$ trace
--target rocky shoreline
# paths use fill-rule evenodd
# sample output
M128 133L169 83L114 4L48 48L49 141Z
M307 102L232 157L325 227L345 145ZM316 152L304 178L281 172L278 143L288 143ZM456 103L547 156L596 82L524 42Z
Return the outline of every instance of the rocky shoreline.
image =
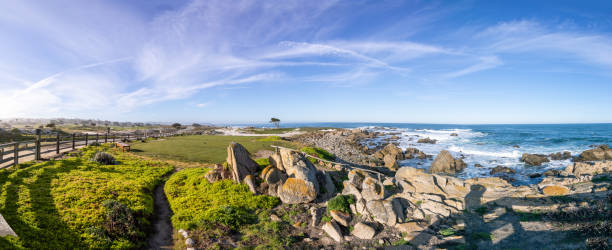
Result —
M609 219L604 222L603 234L584 235L577 241L566 240L576 236L576 231L584 230L583 226L552 218L595 209L611 211L612 150L603 145L583 152L565 170L546 175L539 184L516 186L500 177L476 178L464 180L449 176L464 169L466 163L444 151L434 158L429 172L411 167L399 167L396 161L408 158L433 158L416 149L400 150L393 142L382 147L367 146L368 141L380 135L363 130L339 130L299 135L291 139L306 145L324 148L335 155L337 164L318 162L314 164L302 152L281 148L270 157L270 165L259 173L243 146L233 143L228 149L229 169L218 168L206 177L211 181L228 178L247 184L253 193L279 197L284 206L294 204L311 214L310 222L301 233L306 235L297 245L305 247L330 248L376 247L399 245L406 248L430 249L475 247L479 249L525 247L569 249L611 245L609 241L612 225ZM567 157L565 153L560 153L541 157ZM493 174L508 172L505 168L497 168ZM545 218L531 221L522 217ZM278 209L272 216L283 212Z

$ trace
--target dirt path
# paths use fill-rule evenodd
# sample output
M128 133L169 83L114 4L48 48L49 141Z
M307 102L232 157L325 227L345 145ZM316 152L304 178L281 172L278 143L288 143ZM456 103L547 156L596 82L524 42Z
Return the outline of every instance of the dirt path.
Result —
M149 237L147 241L148 249L172 249L173 245L173 229L171 221L172 212L168 201L164 191L164 187L165 181L155 188L154 195L154 216L152 220L153 229L153 233Z

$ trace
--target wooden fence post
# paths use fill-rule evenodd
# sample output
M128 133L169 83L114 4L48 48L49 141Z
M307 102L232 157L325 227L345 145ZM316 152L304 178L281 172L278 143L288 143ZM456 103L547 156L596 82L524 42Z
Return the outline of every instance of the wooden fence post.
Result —
M35 160L41 160L41 130L39 129L36 130L37 136L37 138L35 144Z
M16 169L19 162L19 144L17 141L14 145L14 165Z
M97 144L99 139L99 135L97 132L96 134L96 142Z
M59 154L60 152L60 135L58 131L56 138L56 154Z
M85 146L89 145L88 144L88 134L85 134Z
M75 140L75 133L73 133L72 136L72 149L74 150L76 145L74 144L76 143Z
M0 148L0 161L3 160L4 150L4 148Z
M105 143L108 143L108 136L110 132L110 127L107 127L107 131L105 135Z
M115 143L115 139L116 135L114 133L112 136L112 142Z

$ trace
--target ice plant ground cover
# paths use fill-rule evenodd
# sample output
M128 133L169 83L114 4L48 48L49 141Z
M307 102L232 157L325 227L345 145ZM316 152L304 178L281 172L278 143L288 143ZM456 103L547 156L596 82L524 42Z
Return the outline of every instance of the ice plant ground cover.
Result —
M173 167L161 162L142 160L103 145L96 147L89 147L82 149L65 159L37 163L33 162L20 165L18 169L0 170L0 212L20 238L8 237L0 239L0 249L75 249L98 248L138 248L144 246L145 230L149 224L148 218L153 214L153 188L161 182L164 176L172 171ZM106 151L115 157L115 165L103 165L91 160L98 151ZM128 218L134 221L121 220Z

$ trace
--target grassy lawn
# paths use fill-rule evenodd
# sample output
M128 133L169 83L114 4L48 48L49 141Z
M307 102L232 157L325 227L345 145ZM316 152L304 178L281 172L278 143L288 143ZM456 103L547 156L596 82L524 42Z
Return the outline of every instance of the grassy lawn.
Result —
M196 135L191 136L182 136L165 138L161 140L150 141L145 143L138 142L132 143L132 149L134 153L150 157L171 160L214 164L215 163L222 163L226 160L227 154L227 148L231 142L236 142L242 144L252 155L261 149L270 150L274 150L270 145L275 145L294 148L297 148L296 144L275 138L236 136L197 135Z
M287 235L289 224L281 222L274 222L270 220L270 210L281 202L278 198L265 195L253 195L245 184L238 184L230 180L226 180L210 183L204 177L208 169L204 168L183 169L171 176L165 185L165 191L174 214L171 220L175 229L187 229L198 244L197 249L209 249L230 248L226 244L231 241L236 243L240 247L252 248L256 246L266 249L281 249L292 242L292 238ZM235 235L242 235L237 239Z
M301 127L297 128L244 128L240 130L246 133L259 134L282 134L294 131L309 132L321 130L326 129L334 129L330 127Z
M106 147L87 147L72 157L62 160L21 164L19 169L0 170L0 212L20 238L8 237L0 238L0 249L79 249L138 248L143 247L145 235L144 229L149 227L148 217L153 214L153 189L174 167L159 162L139 160ZM110 152L119 162L115 165L102 165L90 160L96 152L104 150ZM130 219L128 224L117 219L116 213ZM109 208L120 208L118 212Z

